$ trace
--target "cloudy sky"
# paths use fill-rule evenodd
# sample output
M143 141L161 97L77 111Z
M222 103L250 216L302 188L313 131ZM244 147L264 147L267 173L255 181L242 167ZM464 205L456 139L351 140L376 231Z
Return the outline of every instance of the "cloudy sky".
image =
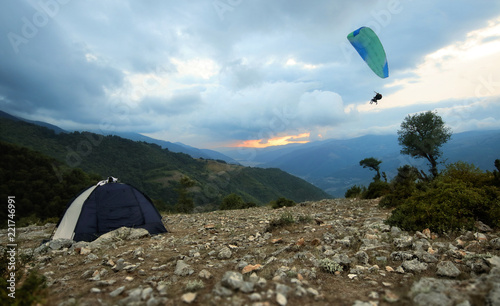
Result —
M0 2L0 110L29 119L45 121L69 130L131 131L174 142L180 142L200 148L215 148L223 146L264 146L333 138L348 138L369 134L395 134L406 115L429 110L436 111L455 132L479 129L500 129L500 1L431 0L331 1L267 0L116 1L42 0L6 0ZM386 51L389 65L389 78L381 79L372 72L348 42L345 36L361 26L369 26L377 33ZM368 104L375 91L382 93L384 98L376 105Z

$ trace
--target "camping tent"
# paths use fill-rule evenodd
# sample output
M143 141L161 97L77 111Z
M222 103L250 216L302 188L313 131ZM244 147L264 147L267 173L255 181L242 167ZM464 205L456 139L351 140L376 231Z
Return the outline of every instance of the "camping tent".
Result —
M142 228L148 230L150 234L155 234L167 232L161 220L161 216L153 204L150 198L144 194L128 184L118 183L116 178L110 177L108 180L99 182L98 184L83 191L68 204L65 214L58 224L57 229L52 239L64 238L71 239L75 241L91 241L103 234L121 227Z

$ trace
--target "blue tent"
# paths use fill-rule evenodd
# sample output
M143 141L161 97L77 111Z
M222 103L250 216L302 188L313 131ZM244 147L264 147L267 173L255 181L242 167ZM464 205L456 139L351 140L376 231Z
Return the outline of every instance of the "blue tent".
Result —
M167 231L162 222L161 216L153 204L150 198L138 190L128 184L118 183L117 179L110 177L109 179L87 189L82 192L68 204L65 214L58 224L57 229L52 239L64 238L71 239L75 241L92 241L103 234L121 227L140 228L146 229L151 234L165 233Z

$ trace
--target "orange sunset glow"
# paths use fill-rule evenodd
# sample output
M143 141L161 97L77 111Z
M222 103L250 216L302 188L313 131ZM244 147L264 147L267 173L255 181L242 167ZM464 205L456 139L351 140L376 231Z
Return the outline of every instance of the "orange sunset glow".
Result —
M261 139L251 140L247 140L233 146L234 147L263 148L273 146L278 146L290 144L295 143L302 144L310 142L306 139L310 137L310 133L303 133L296 135L290 135L279 137L275 137L267 140Z

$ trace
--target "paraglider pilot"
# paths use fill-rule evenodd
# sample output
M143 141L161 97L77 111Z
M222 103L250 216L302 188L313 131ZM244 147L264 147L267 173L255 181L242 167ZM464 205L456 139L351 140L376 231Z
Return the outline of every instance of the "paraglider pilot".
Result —
M380 93L376 92L375 91L376 95L371 99L370 104L374 103L377 104L378 104L378 100L382 99L382 95Z

